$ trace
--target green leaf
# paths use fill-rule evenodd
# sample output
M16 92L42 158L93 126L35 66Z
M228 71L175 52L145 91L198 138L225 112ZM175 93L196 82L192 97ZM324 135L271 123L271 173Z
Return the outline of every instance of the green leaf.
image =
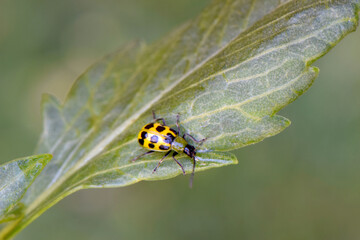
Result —
M37 151L53 153L54 158L26 194L22 202L25 207L25 214L21 220L8 227L3 236L10 237L23 228L48 208L64 197L80 189L124 186L143 180L155 180L166 179L181 174L181 170L171 158L167 158L155 174L151 172L163 154L153 154L134 163L129 160L144 152L137 143L137 134L142 126L152 120L151 111L156 110L157 115L165 118L170 125L175 125L176 115L180 113L182 130L198 138L208 138L198 156L197 171L236 163L235 157L229 153L220 153L215 151L227 151L258 142L281 131L289 125L289 120L274 114L308 90L318 73L318 69L310 65L317 59L326 53L347 34L357 28L359 0L327 0L282 1L274 0L217 0L212 3L199 17L184 25L155 44L148 46L136 43L130 44L118 52L108 56L93 66L77 80L63 105L51 96L45 96L43 103L44 115L44 129ZM189 173L191 166L190 159L181 155L179 159Z
M0 223L7 221L13 220L20 216L22 213L23 204L19 202L28 188L50 160L53 156L49 154L44 154L42 155L36 155L14 160L6 163L0 166Z

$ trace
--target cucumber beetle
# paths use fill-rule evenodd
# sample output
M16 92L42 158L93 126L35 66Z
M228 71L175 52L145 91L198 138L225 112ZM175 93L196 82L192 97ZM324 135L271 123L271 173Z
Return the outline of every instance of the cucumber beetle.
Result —
M188 137L200 145L207 139L198 140L189 134L185 133L181 135L179 124L179 113L177 116L177 131L173 129L166 125L164 118L156 118L155 112L153 110L153 121L142 128L138 135L138 141L141 146L147 149L151 150L140 155L132 160L133 162L142 157L149 154L156 152L166 152L166 154L162 157L153 171L153 173L155 172L166 157L173 151L172 157L176 163L180 166L184 175L185 175L185 171L182 164L174 157L180 153L183 153L190 157L193 161L193 165L192 172L190 180L190 187L192 187L193 180L195 171L196 159L196 148L188 143L185 138Z

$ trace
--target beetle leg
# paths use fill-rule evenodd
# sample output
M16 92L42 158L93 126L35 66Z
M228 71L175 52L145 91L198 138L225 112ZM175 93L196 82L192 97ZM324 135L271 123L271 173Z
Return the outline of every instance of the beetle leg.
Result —
M153 120L155 121L153 122L162 121L163 125L163 126L167 126L166 125L164 118L158 118Z
M172 156L176 163L181 167L183 174L184 176L186 174L184 169L182 165L175 157L177 154L178 156L178 153L174 151L173 155Z
M170 151L166 153L161 159L153 171L154 174L155 172L160 165L163 161L170 153L172 151Z
M189 183L189 187L192 188L194 176L195 174L195 169L196 161L194 156L193 161L193 167Z
M155 151L150 150L152 151L149 151L138 156L131 160L133 162L142 157L149 154L153 153Z
M156 118L155 111L154 110L152 111L153 117L153 122L162 121L163 125L166 126L166 124L164 118Z
M177 125L178 135L182 135L180 133L180 128L179 124L180 114L177 114L177 118L176 125Z
M195 139L192 135L186 133L182 136L184 137L188 136L189 137L194 141L197 143L201 144L199 145L201 146L203 142L204 142L208 139L206 138L205 138L201 140L199 140Z

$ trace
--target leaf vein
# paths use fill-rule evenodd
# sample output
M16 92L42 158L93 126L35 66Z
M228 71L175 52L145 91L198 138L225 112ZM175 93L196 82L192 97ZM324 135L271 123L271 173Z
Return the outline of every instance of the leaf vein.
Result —
M307 71L305 71L297 77L286 83L278 87L273 88L261 94L256 95L247 99L236 104L228 105L218 109L210 111L207 112L202 114L189 117L185 120L182 122L185 123L192 121L196 119L202 118L206 116L209 116L217 112L219 112L228 109L235 109L239 108L239 107L251 102L262 98L275 92L285 89L285 88L290 86L295 82L301 78Z

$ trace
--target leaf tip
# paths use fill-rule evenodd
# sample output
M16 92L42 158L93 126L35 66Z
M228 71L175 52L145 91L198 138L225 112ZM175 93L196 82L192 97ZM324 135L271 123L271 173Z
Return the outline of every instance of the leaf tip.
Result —
M37 155L38 158L39 156L39 161L43 163L45 166L53 157L53 155L51 154L47 154L49 153L45 154Z
M230 163L235 165L239 163L238 159L234 154L233 160L232 158L232 163Z

